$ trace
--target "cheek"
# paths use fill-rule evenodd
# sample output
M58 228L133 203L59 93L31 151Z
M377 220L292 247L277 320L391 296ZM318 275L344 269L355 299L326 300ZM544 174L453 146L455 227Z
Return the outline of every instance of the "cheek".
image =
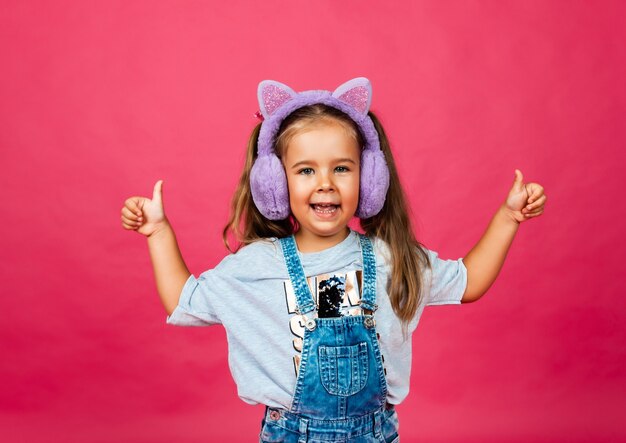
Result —
M294 190L296 189L295 182L294 178L290 176L287 176L287 186L290 193Z
M354 179L351 184L351 192L357 196L357 199L360 191L360 177L358 174L354 176Z
M360 189L359 188L360 182L358 177L348 183L346 183L342 190L342 196L345 203L350 203L353 205L358 205L359 195Z
M299 177L292 177L287 180L288 189L290 197L290 200L294 200L296 198L300 198L304 195L306 195L308 191L305 182L302 180L298 180Z

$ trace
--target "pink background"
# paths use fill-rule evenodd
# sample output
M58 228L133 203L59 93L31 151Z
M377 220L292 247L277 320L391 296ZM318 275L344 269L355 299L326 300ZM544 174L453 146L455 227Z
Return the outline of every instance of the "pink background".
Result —
M0 323L0 428L3 442L147 442L256 441L263 409L240 402L228 370L224 329L165 326L165 313L158 300L145 238L122 229L119 217L124 200L133 195L151 196L154 183L163 178L165 206L189 268L196 275L214 266L225 255L220 236L254 119L258 81L273 78L297 89L332 89L352 77L367 76L374 86L373 106L388 132L413 209L419 238L446 259L464 256L480 236L511 186L516 168L545 187L548 200L545 215L522 224L500 276L487 295L476 304L428 308L414 337L414 362L410 397L399 407L402 442L626 442L623 422L626 400L623 255L626 68L623 1L471 1L396 2L387 10L377 1L83 2L4 1L0 13L0 146L2 319Z

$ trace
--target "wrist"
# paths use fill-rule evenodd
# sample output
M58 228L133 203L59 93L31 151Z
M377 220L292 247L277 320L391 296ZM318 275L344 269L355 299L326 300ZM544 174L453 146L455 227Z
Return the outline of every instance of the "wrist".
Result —
M506 219L509 223L513 224L511 225L519 226L521 222L520 221L516 216L515 211L512 210L505 205L507 204L503 204L499 209L498 212L502 218Z
M153 238L157 237L161 235L165 232L171 229L171 226L168 219L164 218L161 222L155 224L155 227L153 231L148 235L147 234L147 238Z

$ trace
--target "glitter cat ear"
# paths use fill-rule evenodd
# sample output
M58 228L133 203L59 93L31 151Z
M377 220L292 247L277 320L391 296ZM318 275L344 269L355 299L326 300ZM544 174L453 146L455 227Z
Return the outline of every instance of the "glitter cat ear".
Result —
M257 95L260 111L265 119L267 119L279 108L298 94L286 85L276 81L270 80L262 80L258 86Z
M349 105L355 109L360 113L367 114L369 110L372 98L372 89L370 81L364 77L358 77L347 82L338 87L333 93L332 96Z

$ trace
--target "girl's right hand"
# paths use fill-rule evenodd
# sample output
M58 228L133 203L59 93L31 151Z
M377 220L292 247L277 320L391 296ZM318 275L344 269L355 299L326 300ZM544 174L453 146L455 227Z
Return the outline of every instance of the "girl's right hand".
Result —
M162 198L162 180L158 180L154 187L153 196L152 200L144 197L136 196L131 197L126 200L121 211L122 226L128 230L134 230L143 235L148 237L168 223L164 213Z

